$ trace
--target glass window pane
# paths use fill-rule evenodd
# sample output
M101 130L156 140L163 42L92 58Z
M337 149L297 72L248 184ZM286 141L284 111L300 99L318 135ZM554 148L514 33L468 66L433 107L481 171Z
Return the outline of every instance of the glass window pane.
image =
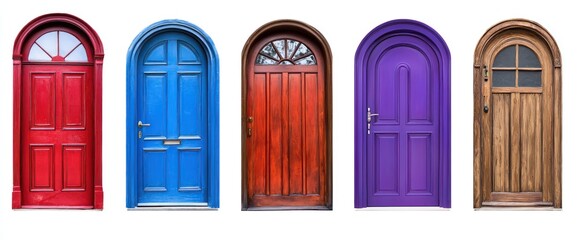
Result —
M287 60L285 60L279 63L281 65L293 65L293 63Z
M516 67L515 64L515 57L516 52L515 49L515 45L513 45L505 48L500 51L495 58L493 63L493 67Z
M285 40L275 40L277 41L273 41L273 43L279 52L281 56L282 59L285 58Z
M515 87L515 71L500 71L494 70L492 73L492 86L495 87Z
M30 50L28 57L28 61L50 61L53 59L48 55L39 47L35 44L33 44Z
M316 65L316 61L314 56L312 55L310 55L310 56L300 59L296 61L295 62L296 65Z
M519 45L519 51L518 49L519 59L519 67L525 67L540 68L541 64L537 56L534 51L529 48L525 46Z
M59 55L63 57L64 57L69 53L77 46L80 44L80 41L74 36L69 33L61 31L59 31Z
M86 62L88 61L87 56L86 50L85 50L84 46L80 45L69 54L65 59L66 62Z
M256 64L261 65L276 65L277 63L277 61L275 61L262 55L258 55L258 56L256 60Z
M288 54L287 58L291 57L293 53L296 49L298 44L299 44L299 42L294 40L288 40L287 42Z
M49 53L51 57L57 56L57 33L56 31L52 31L44 34L37 39L36 42L40 47L42 47L45 51Z
M303 44L301 44L297 50L297 51L294 56L292 60L294 60L300 58L304 56L310 55L312 54L310 50Z
M519 87L541 87L541 71L519 71L518 74L519 79L518 84Z
M260 53L266 55L267 55L273 58L278 60L280 59L278 55L274 49L271 43L268 43L261 51Z

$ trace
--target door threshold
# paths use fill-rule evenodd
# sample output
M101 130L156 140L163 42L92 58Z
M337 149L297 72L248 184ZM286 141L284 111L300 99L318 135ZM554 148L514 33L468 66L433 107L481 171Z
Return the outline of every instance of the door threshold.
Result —
M205 206L138 206L134 208L127 208L128 211L216 211L219 209L217 208L213 208Z
M473 209L476 211L559 211L563 210L561 208L547 207L501 207L483 206L483 207Z
M354 210L359 211L448 211L451 209L449 208L444 208L437 206L409 206L405 207L373 207L357 208Z
M96 209L92 206L48 206L28 205L24 205L20 207L22 208L12 209L15 210L70 210L74 211L81 210L95 210L100 211L103 209Z
M322 211L333 210L325 206L283 206L281 207L250 207L242 209L242 210L251 211L282 211L301 210L320 210Z

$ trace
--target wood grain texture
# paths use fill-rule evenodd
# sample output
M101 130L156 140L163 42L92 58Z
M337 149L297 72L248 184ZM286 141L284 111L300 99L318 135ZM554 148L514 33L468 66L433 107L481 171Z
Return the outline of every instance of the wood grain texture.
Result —
M511 101L510 114L511 118L510 133L510 189L511 192L519 192L520 190L520 138L520 131L524 128L520 126L520 93L511 93Z
M533 71L542 70L542 87L488 87L488 82L491 82L491 71L489 75L490 81L485 81L482 73L474 74L474 154L474 207L491 206L527 206L532 207L553 206L560 209L562 196L561 181L561 66L560 53L555 41L543 27L534 22L522 19L512 19L497 24L488 30L478 43L474 57L474 72L481 70L483 66L491 66L493 60L501 49L511 45L523 45L535 52L542 64L541 69L530 69ZM492 103L488 113L481 111L488 102ZM509 95L510 99L506 100L504 95ZM507 154L509 160L505 160ZM479 151L479 156L475 155Z
M243 50L243 114L242 123L243 127L242 210L297 209L331 209L331 116L331 54L327 43L317 30L300 22L289 20L280 20L271 22L258 29L248 40ZM265 44L274 40L288 37L299 41L309 47L317 61L317 65L255 65L255 59L258 53ZM255 80L260 80L257 76L264 76L264 89L257 92L255 88ZM256 116L256 112L260 113L265 122ZM265 109L257 111L257 108Z
M493 132L492 137L492 157L493 183L492 192L506 192L510 191L509 183L510 177L510 158L509 160L510 152L510 100L510 94L492 94L492 107L493 111L492 113L493 123L492 128Z
M523 94L521 97L520 112L521 118L520 131L521 139L520 143L521 153L521 173L520 177L521 187L521 191L526 192L541 192L542 188L542 181L541 177L542 173L542 152L539 150L542 149L542 136L541 119L542 115L541 106L541 94Z

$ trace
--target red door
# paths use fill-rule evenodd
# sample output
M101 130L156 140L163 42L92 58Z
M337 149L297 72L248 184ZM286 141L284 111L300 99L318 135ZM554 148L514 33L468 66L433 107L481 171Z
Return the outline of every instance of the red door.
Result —
M87 24L74 16L63 14L49 14L35 19L21 31L15 43L14 66L14 173L13 208L102 208L101 140L101 110L102 50L98 37Z
M310 38L297 33L286 32L282 34L276 33L253 42L249 40L250 49L247 55L245 112L244 117L245 170L244 209L330 209L330 160L328 154L330 146L329 135L328 84L326 77L326 66L327 60L322 45ZM280 22L269 25L283 24Z
M93 123L92 68L86 66L64 65L25 65L23 69L22 130L22 186L23 191L22 206L59 206L82 207L91 208L93 203Z

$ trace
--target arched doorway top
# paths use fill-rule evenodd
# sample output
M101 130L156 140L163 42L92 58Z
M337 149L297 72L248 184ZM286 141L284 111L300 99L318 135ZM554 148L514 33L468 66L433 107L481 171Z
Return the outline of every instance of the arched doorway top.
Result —
M249 37L244 46L242 54L243 58L243 66L254 60L247 59L249 52L260 39L264 37L278 33L285 33L290 32L297 33L313 41L321 47L322 55L326 62L326 66L331 66L332 54L328 43L324 36L315 28L305 23L296 20L286 19L272 21L260 27ZM330 75L330 69L326 69L328 75Z
M411 34L420 36L432 43L435 50L439 51L440 59L445 59L448 63L450 59L450 52L448 47L444 40L438 32L426 24L419 21L408 19L396 19L384 23L376 27L365 36L358 48L356 54L356 59L362 57L378 42L380 38L386 38L397 35L402 35Z
M57 24L61 25L64 24L74 28L86 35L94 51L94 59L102 61L104 54L104 49L101 41L98 35L91 26L81 19L73 15L64 13L52 13L37 17L28 23L19 33L14 43L13 56L13 60L21 60L24 46L27 38L36 32L50 26Z
M556 42L549 32L541 25L533 21L525 19L511 19L509 20L505 20L496 24L487 30L478 43L475 52L475 60L474 65L478 66L482 65L482 55L485 51L487 46L501 34L508 31L515 30L519 30L536 35L536 36L547 44L553 57L554 66L559 68L561 65L561 56L560 51Z
M202 29L195 25L186 21L177 19L172 19L168 20L162 20L149 26L139 33L139 35L134 39L129 48L127 58L127 62L131 62L136 61L136 56L138 56L139 51L147 40L156 35L165 31L175 31L175 30L183 32L193 37L199 41L207 54L207 58L210 62L210 66L218 67L218 55L214 44L211 38Z

